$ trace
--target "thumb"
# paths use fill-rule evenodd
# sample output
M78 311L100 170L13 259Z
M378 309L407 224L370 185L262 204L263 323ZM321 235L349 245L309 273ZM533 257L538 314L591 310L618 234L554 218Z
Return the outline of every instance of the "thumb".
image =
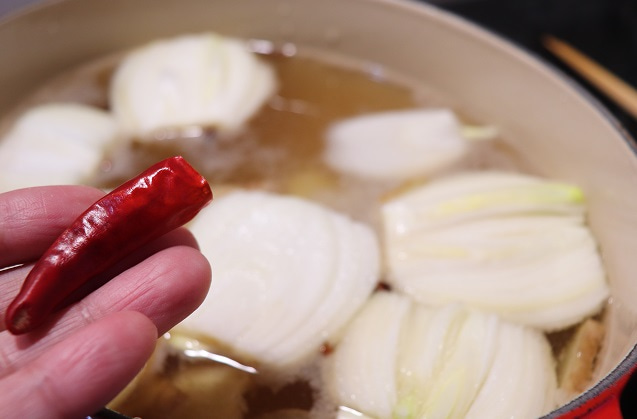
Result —
M143 366L152 353L157 337L157 330L148 318L138 312L119 312L108 316L78 331L53 347L36 359L14 373L0 380L0 409L3 413L3 418L43 418L60 419L85 417L102 407L118 394Z

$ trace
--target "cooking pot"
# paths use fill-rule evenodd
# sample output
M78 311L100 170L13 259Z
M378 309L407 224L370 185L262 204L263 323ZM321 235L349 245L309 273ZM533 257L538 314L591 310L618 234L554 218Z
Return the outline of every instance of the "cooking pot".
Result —
M637 296L637 259L631 253L637 246L637 186L637 160L632 142L608 113L585 92L555 70L509 43L461 19L432 7L415 2L383 0L228 0L212 2L207 0L64 0L33 8L0 23L0 74L0 115L7 113L32 89L59 73L80 63L161 37L211 30L225 35L269 40L276 44L290 43L326 58L345 56L354 61L382 66L408 79L422 80L464 115L499 127L509 148L518 156L521 164L538 174L575 183L583 188L588 198L590 226L598 239L613 292L604 317L606 332L594 373L594 385L579 397L547 416L565 418L584 417L597 418L621 417L618 398L637 362L637 307L631 303Z

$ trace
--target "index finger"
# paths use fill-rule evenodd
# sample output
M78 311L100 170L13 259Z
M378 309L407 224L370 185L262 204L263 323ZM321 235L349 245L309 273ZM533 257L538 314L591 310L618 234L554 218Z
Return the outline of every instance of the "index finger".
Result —
M69 225L89 206L105 194L97 189L84 186L47 186L15 190L0 194L0 268L30 261L38 258L53 242L65 228Z

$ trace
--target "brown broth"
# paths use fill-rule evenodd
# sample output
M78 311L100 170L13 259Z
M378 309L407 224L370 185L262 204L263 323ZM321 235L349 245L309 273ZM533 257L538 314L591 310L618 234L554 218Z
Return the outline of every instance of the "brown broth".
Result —
M109 151L92 184L109 189L158 160L176 154L183 154L209 181L217 197L232 188L258 188L302 196L322 203L377 227L374 209L381 198L401 185L367 182L334 173L322 163L323 133L331 122L355 115L377 111L425 106L445 106L444 102L434 95L423 95L426 87L401 84L392 79L380 78L360 66L359 70L328 64L304 55L288 56L277 53L261 57L273 66L278 76L280 88L276 94L247 125L244 130L232 136L219 135L214 129L198 129L187 131L168 131L156 133L164 140L153 143L122 141ZM316 376L311 365L302 375L293 378L261 371L253 375L221 363L158 351L144 372L112 405L124 413L149 419L169 417L248 418L301 418L319 416L336 407L315 388ZM108 85L114 69L122 55L114 55L88 64L59 76L38 90L1 123L5 130L18 113L31 106L49 102L73 101L108 109ZM496 140L488 145L474 144L471 155L458 166L450 169L495 167L516 169L516 162L504 144ZM212 351L239 360L239 356L208 342ZM317 348L317 359L329 355L334 348ZM562 346L564 340L553 337L553 341ZM258 364L243 361L259 370Z
M378 111L419 107L448 106L440 96L427 86L402 81L381 67L362 63L330 64L302 54L290 56L276 51L260 57L274 67L279 83L278 91L247 124L243 130L231 136L218 134L213 128L191 127L184 130L166 130L153 134L162 141L144 142L121 138L106 154L98 172L88 183L106 189L114 187L159 160L177 154L182 155L207 178L215 191L223 191L230 187L253 187L302 196L319 202L360 220L376 224L372 203L399 185L392 183L367 182L333 172L322 163L323 132L332 122L355 115ZM76 102L107 109L110 79L123 54L119 53L96 60L61 74L39 88L0 122L0 132L5 131L24 110L39 104L55 102ZM501 167L515 169L517 164L503 143L495 142L490 146L474 145L473 153L461 164L466 168Z

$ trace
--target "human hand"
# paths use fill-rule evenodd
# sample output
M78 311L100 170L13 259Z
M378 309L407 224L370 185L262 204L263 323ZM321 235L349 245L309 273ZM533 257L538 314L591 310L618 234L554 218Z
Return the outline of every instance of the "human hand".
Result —
M55 315L49 324L30 334L13 336L4 329L4 311L18 291L32 264L73 220L103 194L95 189L76 186L61 186L26 189L0 194L0 268L25 263L25 265L0 271L0 410L2 418L67 418L84 417L96 411L112 399L140 370L152 352L157 338L184 318L198 306L206 295L211 275L209 264L199 251L192 235L186 229L177 229L140 250L118 267L112 280L80 301Z

